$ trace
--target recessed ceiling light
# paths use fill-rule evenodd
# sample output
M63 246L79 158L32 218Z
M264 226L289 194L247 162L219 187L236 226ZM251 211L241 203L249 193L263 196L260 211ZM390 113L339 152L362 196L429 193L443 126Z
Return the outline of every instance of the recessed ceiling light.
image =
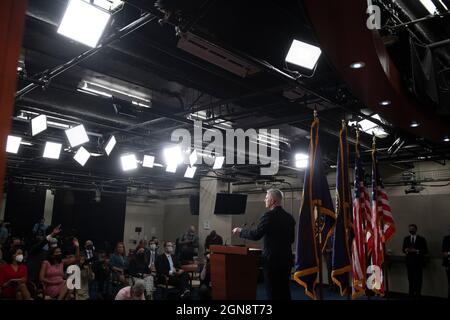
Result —
M380 102L379 105L382 106L388 106L392 104L393 103L389 100L384 100Z
M354 62L356 63L352 63L350 66L350 68L355 69L360 69L365 67L365 63L363 62Z
M446 142L450 142L450 137L449 136L445 136L447 137L444 137L443 141Z
M415 128L420 126L420 125L417 121L413 121L412 123L411 121L410 127Z

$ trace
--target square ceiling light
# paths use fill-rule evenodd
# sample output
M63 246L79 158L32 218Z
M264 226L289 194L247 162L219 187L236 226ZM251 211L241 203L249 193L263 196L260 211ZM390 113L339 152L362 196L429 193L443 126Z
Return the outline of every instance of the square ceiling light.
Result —
M44 158L55 159L59 159L62 147L62 144L59 143L47 142L46 143L43 156Z
M111 16L109 12L98 7L94 6L87 2L80 0L70 0L67 7L61 23L60 24L57 32L60 34L91 47L96 47Z
M72 148L85 143L89 142L89 138L83 125L79 125L77 126L72 128L65 131L67 137Z
M17 154L21 143L22 139L21 137L13 136L9 135L7 139L6 152L10 153Z
M31 120L32 136L34 136L46 130L47 128L47 119L46 115L39 115Z
M321 54L321 50L319 47L311 45L307 43L294 39L285 60L287 62L310 70L314 69L319 59Z
M82 166L84 166L90 157L91 155L84 147L80 147L76 154L75 153L74 159Z

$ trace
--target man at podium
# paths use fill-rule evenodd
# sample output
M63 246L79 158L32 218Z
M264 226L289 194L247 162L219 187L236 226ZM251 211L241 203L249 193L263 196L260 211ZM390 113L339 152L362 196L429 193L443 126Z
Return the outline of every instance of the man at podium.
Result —
M283 197L282 191L275 189L271 189L267 191L265 199L265 205L269 210L260 219L258 226L254 230L238 228L233 228L233 233L243 238L256 241L264 237L264 246L262 255L265 283L268 298L272 300L291 300L290 287L291 271L293 260L292 250L291 246L295 239L295 221L291 214L285 211L281 205Z

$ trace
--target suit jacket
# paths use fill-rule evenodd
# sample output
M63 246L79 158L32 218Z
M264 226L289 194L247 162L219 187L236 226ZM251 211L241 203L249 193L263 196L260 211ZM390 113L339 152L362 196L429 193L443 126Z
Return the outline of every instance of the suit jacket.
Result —
M450 252L450 235L444 237L442 245L442 252ZM450 257L445 258L444 256L443 261L443 266L449 267L450 265Z
M158 275L162 274L168 276L169 276L170 266L169 260L168 259L165 254L161 254L156 258L155 265L156 270ZM172 255L171 254L174 267L174 268L179 269L180 267L178 260L175 256L176 255Z
M247 229L243 229L239 237L257 241L264 237L264 246L262 254L263 262L267 267L278 268L291 267L293 262L292 245L295 239L295 221L291 214L287 212L279 205L272 210L263 214L256 229L252 230Z
M416 235L416 239L414 244L411 243L411 235L404 238L402 251L406 254L406 264L412 266L423 266L425 262L425 256L428 252L427 244L425 238L419 235ZM410 249L412 248L419 250L419 253L410 253L412 252L407 253L405 249Z

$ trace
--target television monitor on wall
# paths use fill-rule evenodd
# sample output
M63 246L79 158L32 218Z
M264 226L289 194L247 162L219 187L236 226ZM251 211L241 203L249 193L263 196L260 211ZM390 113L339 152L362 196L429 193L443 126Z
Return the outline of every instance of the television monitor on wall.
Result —
M247 201L247 194L230 193L217 193L214 213L220 215L236 215L245 214Z

